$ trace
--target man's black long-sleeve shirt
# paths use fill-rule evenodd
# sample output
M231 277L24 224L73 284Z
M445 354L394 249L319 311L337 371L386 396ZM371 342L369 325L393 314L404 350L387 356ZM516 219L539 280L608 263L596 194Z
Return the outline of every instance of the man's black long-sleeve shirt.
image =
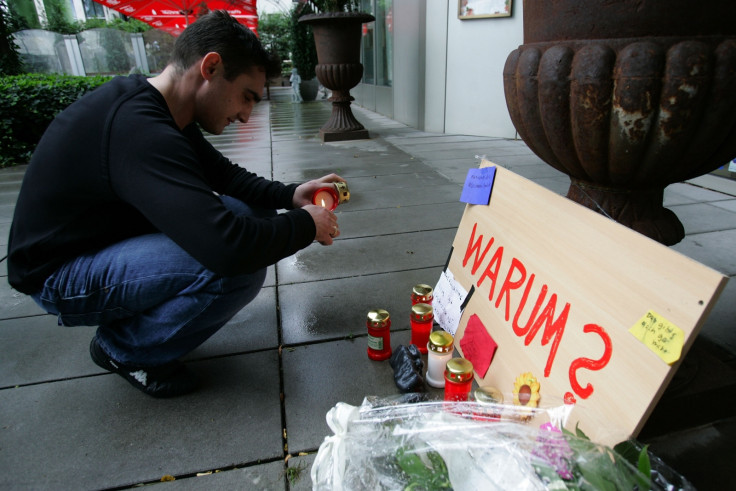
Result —
M80 255L92 252L124 239L148 233L162 232L207 268L221 275L229 276L253 272L292 254L310 244L317 233L314 222L306 210L294 209L268 220L236 216L226 209L217 194L231 196L251 205L274 209L291 209L296 185L286 185L257 176L230 162L208 142L194 123L181 130L177 127L162 95L142 75L116 78L72 104L55 118L38 144L24 177L10 232L8 251L9 283L19 291L30 294L40 290L46 278L65 262Z

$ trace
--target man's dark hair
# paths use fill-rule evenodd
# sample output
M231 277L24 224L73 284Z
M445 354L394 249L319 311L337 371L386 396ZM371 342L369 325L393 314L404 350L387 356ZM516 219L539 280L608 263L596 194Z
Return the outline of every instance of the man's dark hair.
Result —
M180 70L185 70L198 60L210 52L216 52L221 56L225 70L225 78L230 82L253 67L260 67L266 70L267 77L271 77L280 72L280 68L276 64L270 55L263 47L256 35L247 27L241 24L224 10L217 10L200 17L185 29L175 42L171 62Z

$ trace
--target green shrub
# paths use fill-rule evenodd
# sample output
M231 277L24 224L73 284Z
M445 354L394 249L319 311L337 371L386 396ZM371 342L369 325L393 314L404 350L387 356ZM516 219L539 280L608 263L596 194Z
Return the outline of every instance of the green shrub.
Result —
M54 117L65 108L87 92L92 90L112 78L103 76L85 77L62 75L29 74L0 77L0 167L4 167L27 163L43 133Z
M304 8L293 8L290 21L291 27L291 34L290 45L292 57L293 67L297 69L302 80L305 81L315 78L315 67L318 62L317 54L311 26L298 22L300 17L314 12L309 4L305 4Z

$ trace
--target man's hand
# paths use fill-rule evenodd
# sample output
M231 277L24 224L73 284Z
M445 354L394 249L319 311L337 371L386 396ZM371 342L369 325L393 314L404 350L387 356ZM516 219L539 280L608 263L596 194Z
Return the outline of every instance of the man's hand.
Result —
M315 238L321 245L330 245L333 243L333 239L339 236L340 234L336 215L331 211L320 206L310 204L302 207L303 209L309 212L315 222L316 228L316 234Z
M335 182L345 182L345 179L333 173L318 179L309 181L302 184L296 188L293 198L293 206L296 208L301 208L312 204L312 195L319 189Z

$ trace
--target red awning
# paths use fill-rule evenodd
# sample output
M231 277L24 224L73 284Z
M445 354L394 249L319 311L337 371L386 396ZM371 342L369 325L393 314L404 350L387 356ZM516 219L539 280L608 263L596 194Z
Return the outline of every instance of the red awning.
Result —
M225 10L238 21L257 33L258 18L257 13L256 0L95 0L96 2L119 12L125 15L142 21L156 28L177 36L191 23L195 21L197 17L213 10Z

